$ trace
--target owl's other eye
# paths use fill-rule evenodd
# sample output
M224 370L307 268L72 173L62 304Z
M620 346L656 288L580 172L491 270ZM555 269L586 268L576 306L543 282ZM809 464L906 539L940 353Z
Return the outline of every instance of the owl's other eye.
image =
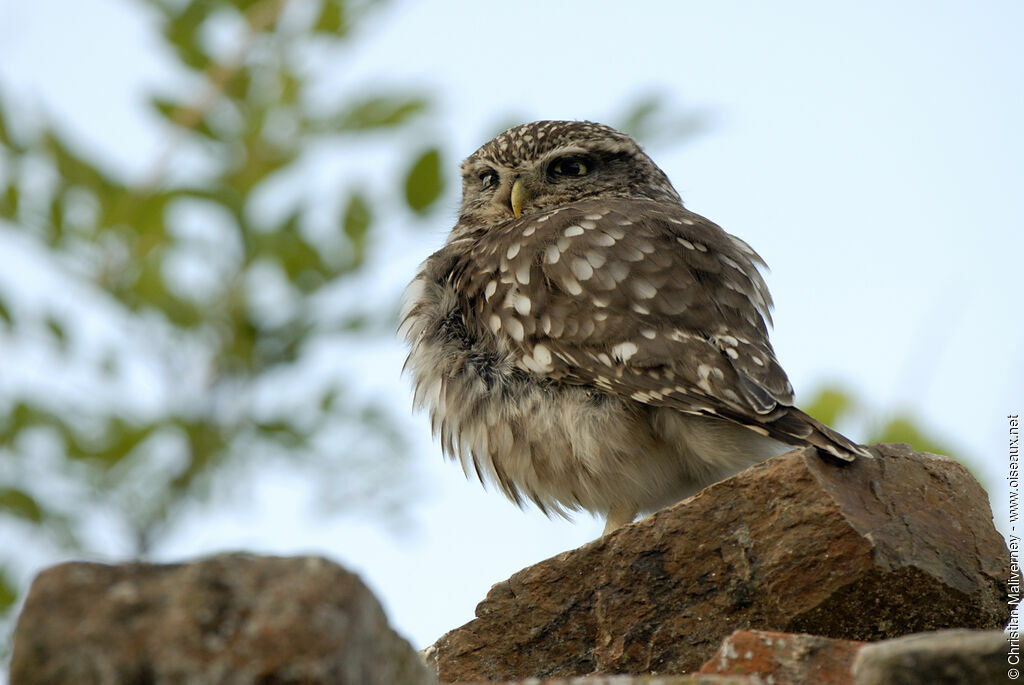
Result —
M489 171L482 172L479 176L481 184L481 188L484 189L490 187L497 182L498 176L496 172L492 170L487 170Z
M575 177L581 177L590 173L592 163L590 159L580 156L571 156L555 160L549 167L549 173L554 176Z

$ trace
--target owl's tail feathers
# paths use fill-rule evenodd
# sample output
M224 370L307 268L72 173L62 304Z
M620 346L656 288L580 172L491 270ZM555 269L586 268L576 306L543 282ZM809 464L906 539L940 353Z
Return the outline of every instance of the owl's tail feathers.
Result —
M789 408L784 415L772 422L772 428L790 439L785 442L791 442L794 437L804 444L809 444L837 459L847 462L853 461L856 457L875 458L868 449L854 442L838 432L796 408Z

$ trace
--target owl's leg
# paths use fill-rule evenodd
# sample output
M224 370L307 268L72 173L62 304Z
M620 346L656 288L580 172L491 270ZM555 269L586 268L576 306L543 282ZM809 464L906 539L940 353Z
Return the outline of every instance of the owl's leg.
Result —
M606 535L615 530L627 524L632 523L638 513L638 509L634 506L622 505L611 507L607 515L606 522L602 535Z

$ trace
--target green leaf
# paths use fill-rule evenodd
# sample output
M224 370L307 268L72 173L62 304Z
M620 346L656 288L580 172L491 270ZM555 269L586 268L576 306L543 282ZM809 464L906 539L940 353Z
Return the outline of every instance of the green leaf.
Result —
M379 95L367 98L351 106L314 128L321 132L362 131L379 128L395 127L405 123L428 107L428 99L421 97L412 97L389 95Z
M804 411L814 418L830 426L834 426L837 422L848 415L855 405L853 398L846 392L836 387L824 387L817 394L807 405L803 406Z
M198 71L206 69L210 63L210 59L203 51L200 44L200 27L205 21L210 13L216 10L218 3L200 0L189 2L179 14L170 17L164 24L164 35L168 42L176 49L178 56L184 64Z
M15 220L18 212L20 196L17 188L13 183L7 186L2 197L0 197L0 216L9 220Z
M174 125L203 135L214 140L218 139L217 134L211 130L206 121L205 113L197 109L193 106L175 102L158 97L152 97L149 104L156 109L168 122Z
M653 118L663 107L662 97L658 95L650 95L639 100L624 117L622 122L617 128L637 139L642 139L646 137L651 127Z
M869 442L904 443L910 444L915 450L948 456L953 456L949 447L937 441L926 433L915 420L905 414L895 414Z
M83 159L76 154L53 132L49 132L45 137L44 145L54 161L58 175L65 186L74 185L81 185L97 193L107 189L120 186L109 179L95 166L90 162Z
M62 351L66 351L68 346L67 335L66 331L62 323L52 315L47 315L44 320L44 324L55 340Z
M16 517L40 524L44 518L43 510L33 497L21 489L13 488L0 488L0 510Z
M437 201L444 189L444 183L441 171L441 157L438 148L431 148L421 154L414 162L407 173L405 181L405 199L408 206L416 213L425 214L433 203Z
M5 146L16 153L23 153L25 148L12 134L9 127L7 118L4 112L3 102L0 98L0 146Z
M322 5L320 14L313 28L316 32L333 34L338 36L342 36L346 34L350 28L347 15L347 9L345 0L324 0Z
M341 394L338 388L330 388L322 395L319 404L320 411L323 413L329 413L338 405L341 398Z
M343 231L351 242L354 254L354 261L356 265L361 264L364 258L367 244L367 235L373 218L370 206L362 193L355 191L350 196L343 215Z
M0 317L8 326L12 326L14 322L9 310L2 299L0 299Z
M17 600L18 594L5 569L0 569L0 614L6 613L13 607Z
M707 127L708 119L705 113L697 110L674 107L667 103L661 94L655 93L637 99L619 120L616 127L645 144L673 144L690 139Z

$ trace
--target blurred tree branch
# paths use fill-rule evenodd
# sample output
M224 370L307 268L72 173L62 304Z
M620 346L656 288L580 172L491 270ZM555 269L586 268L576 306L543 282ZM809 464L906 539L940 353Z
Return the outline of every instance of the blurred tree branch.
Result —
M46 311L38 311L0 287L0 341L23 357L50 366L25 371L54 381L35 389L29 379L0 387L0 523L59 549L81 553L94 549L88 523L110 516L127 531L122 554L147 554L182 509L209 491L212 475L269 458L314 465L332 480L336 503L389 509L399 504L401 488L367 488L363 481L401 481L405 441L378 402L355 398L341 377L309 376L308 349L326 336L357 335L391 316L391 307L360 310L333 322L318 304L365 268L389 191L339 176L329 197L301 180L314 172L309 152L328 144L346 145L369 130L381 133L381 148L410 148L408 133L431 114L430 98L420 92L373 89L348 93L335 108L313 105L307 95L318 75L296 66L295 54L311 42L345 43L377 3L348 0L145 0L142 4L159 15L162 34L182 73L203 84L198 98L175 90L151 99L171 141L142 182L125 181L75 149L60 131L24 116L17 103L0 100L0 252L19 236L57 281L26 286L51 291ZM406 209L411 217L433 209L443 187L437 165L413 176L424 152L419 134L404 166L411 171L401 184L418 199ZM16 584L1 569L17 561L15 545L0 553L0 612L16 600ZM210 23L238 27L230 51L204 37ZM200 160L201 172L182 175L182 155ZM287 209L278 216L258 209L269 197ZM99 347L83 333L87 320L101 329ZM280 397L276 390L292 376L291 387L293 397ZM329 219L311 210L330 206Z

